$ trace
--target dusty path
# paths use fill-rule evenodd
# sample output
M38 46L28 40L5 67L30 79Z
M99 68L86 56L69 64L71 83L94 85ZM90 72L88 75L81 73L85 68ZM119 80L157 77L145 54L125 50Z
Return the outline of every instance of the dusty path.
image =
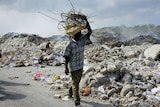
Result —
M74 107L74 105L73 101L62 101L61 99L57 99L52 96L56 93L56 92L50 89L50 87L42 82L33 80L33 74L37 72L52 74L53 72L58 75L63 74L63 68L61 67L48 67L44 68L28 67L14 68L10 68L4 67L6 68L0 68L0 107ZM82 105L85 107L110 107L112 106L107 106L107 104L100 104L98 100L94 100L88 97L84 97L86 98L82 98ZM31 73L26 73L26 71L31 71Z

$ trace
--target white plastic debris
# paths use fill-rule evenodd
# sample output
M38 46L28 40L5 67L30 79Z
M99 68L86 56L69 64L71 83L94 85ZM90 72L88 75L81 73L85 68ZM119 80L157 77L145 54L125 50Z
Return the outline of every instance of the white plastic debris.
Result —
M154 94L156 94L160 93L160 85L159 87L151 89L151 92Z
M103 84L102 86L98 87L98 91L104 94L105 92Z
M160 95L159 97L160 93L160 86L157 87L152 89L151 88L151 92L146 92L147 99L148 98L152 100L159 100L160 102Z

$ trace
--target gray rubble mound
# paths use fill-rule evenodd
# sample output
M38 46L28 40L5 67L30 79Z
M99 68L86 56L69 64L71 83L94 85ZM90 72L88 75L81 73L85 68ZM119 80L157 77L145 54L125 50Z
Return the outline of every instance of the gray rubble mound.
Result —
M122 41L110 35L109 40L106 36L101 42L100 37L97 41L94 35L94 43L85 47L86 48L84 53L85 57L85 65L83 74L82 79L80 84L80 88L82 95L94 97L103 100L109 101L113 105L117 107L160 107L160 62L159 58L160 54L159 44L159 40L154 38L152 40L150 36L136 38L131 40L126 41ZM63 64L63 60L62 56L63 50L67 42L66 40L60 41L53 39L43 38L36 35L22 34L7 34L0 39L0 43L2 52L2 67L9 66L9 67L32 66L39 66L43 67L48 66L60 66ZM52 88L57 90L62 89L68 88L69 82L70 79L66 79L57 79L56 84L52 84L52 81L48 82L52 85Z

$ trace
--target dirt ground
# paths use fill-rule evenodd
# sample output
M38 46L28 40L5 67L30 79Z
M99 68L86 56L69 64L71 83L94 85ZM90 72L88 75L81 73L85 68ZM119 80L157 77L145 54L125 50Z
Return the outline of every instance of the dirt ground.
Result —
M26 67L12 68L6 67L0 68L0 107L74 107L74 103L72 100L66 101L61 100L63 99L54 98L54 95L59 93L59 91L56 91L52 89L50 89L50 85L48 85L44 82L40 81L37 81L33 80L33 74L35 74L37 72L48 74L51 74L60 75L64 74L64 70L63 66L59 67L53 67L55 66L51 67L40 68L34 67ZM94 99L90 97L82 97L81 95L81 103L83 107L113 107L105 102L107 101L103 101L96 99Z

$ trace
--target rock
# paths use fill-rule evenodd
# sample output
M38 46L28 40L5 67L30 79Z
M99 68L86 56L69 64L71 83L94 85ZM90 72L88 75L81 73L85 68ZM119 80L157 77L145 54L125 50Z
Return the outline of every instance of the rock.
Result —
M88 78L81 78L80 84L79 85L80 89L82 89L88 86L87 82Z
M157 44L153 45L145 50L144 53L144 55L147 59L150 58L154 60L155 60L159 57L160 53L160 44Z
M140 54L138 59L140 60L138 61L143 61L144 59L145 58L143 53Z
M44 56L43 58L44 60L48 60L52 59L53 61L54 56L53 52L52 54Z
M103 74L107 73L107 68L105 67L103 68L99 71Z
M88 66L84 66L83 76L84 76L88 73L93 72L95 71L94 67Z
M108 97L112 96L113 94L117 92L118 91L114 88L113 88L107 92Z
M112 72L117 71L118 70L115 64L113 63L108 63L107 67L107 71Z
M120 105L120 99L116 97L110 97L109 102L113 104L114 106L115 107L119 107Z
M134 101L129 104L128 103L128 107L139 107L140 103L140 101Z
M135 71L134 74L134 78L137 80L142 80L143 77L141 72L139 71Z
M90 85L89 84L91 85L92 84L93 85L92 83L90 84L91 80L96 80L96 78L95 77L92 77L94 73L94 72L87 72L83 74L82 78L81 78L80 84L79 84L80 88L84 88ZM93 82L93 81L92 81Z
M97 81L93 79L93 80L90 81L89 86L92 87L96 87L97 85L96 86L97 82Z
M61 98L61 95L60 94L56 94L55 93L54 98Z
M120 93L120 97L121 95L122 97L127 95L125 94L127 94L131 91L135 92L134 91L134 89L133 85L127 84L128 85L124 85Z
M132 97L133 95L133 91L131 91L127 93L126 96L128 98Z
M102 85L109 84L110 83L110 79L103 75L104 74L98 73L93 76L97 82L99 86Z
M154 66L155 64L156 63L152 61L147 59L144 59L144 62L146 66Z
M107 98L109 97L105 94L101 94L100 97L100 99L105 100L109 99Z
M128 101L131 102L135 101L139 99L138 97L130 97L129 96Z
M122 67L122 63L118 63L118 62L115 63L109 62L107 66L107 71L110 72L114 72L119 71Z
M137 54L138 53L134 50L130 50L132 51L128 51L123 55L128 58L132 58L136 56Z
M130 73L126 73L123 78L124 82L124 84L131 84L132 82L132 75Z
M59 90L60 89L64 89L64 85L63 81L59 80L56 80L52 86L51 85L51 89Z

